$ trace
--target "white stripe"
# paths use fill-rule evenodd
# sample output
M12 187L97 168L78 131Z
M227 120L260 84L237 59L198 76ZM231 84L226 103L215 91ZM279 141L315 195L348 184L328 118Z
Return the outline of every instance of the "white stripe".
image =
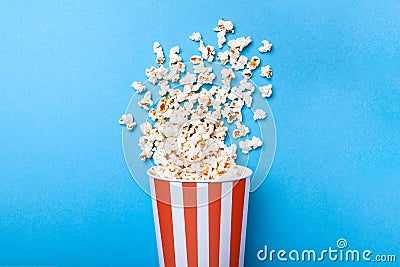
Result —
M201 267L205 266L209 266L209 237L208 206L208 184L204 183L197 183L197 216L198 238L198 266Z
M172 220L174 237L175 259L177 267L183 266L187 266L187 257L186 244L185 223L184 214L183 199L182 182L171 182L170 185L171 198L172 210Z
M155 230L157 245L159 264L160 267L164 267L164 260L162 246L159 221L158 215L157 202L155 198L156 194L155 193L154 179L150 177L149 182L150 180L150 185L152 200L153 214L154 220Z
M250 178L246 178L246 182L244 200L243 215L242 224L241 243L240 248L239 267L244 266L245 247L246 241L246 234L247 222L248 206L249 196L250 182Z
M229 266L230 256L230 248L231 228L231 224L232 202L232 190L233 182L223 182L222 185L221 213L220 230L220 249L219 262L219 266Z

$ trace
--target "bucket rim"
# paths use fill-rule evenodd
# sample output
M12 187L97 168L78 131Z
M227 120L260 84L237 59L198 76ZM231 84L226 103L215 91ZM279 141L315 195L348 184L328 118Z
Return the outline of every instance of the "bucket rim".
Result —
M250 169L246 167L238 165L235 166L239 168L239 173L241 173L242 174L235 177L228 177L224 175L221 178L213 180L192 180L174 179L170 179L161 177L154 173L153 169L152 167L147 170L147 175L151 178L159 180L167 181L171 182L192 183L217 183L237 181L243 179L248 178L252 175L253 171Z

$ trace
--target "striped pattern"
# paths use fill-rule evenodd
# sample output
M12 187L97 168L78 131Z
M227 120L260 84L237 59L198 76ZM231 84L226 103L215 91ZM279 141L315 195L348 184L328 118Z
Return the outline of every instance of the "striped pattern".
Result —
M175 266L201 267L206 266L214 267L235 266L244 266L244 258L248 203L250 183L249 177L234 181L205 183L185 182L175 182L152 178L150 179L155 229L160 266L170 267Z

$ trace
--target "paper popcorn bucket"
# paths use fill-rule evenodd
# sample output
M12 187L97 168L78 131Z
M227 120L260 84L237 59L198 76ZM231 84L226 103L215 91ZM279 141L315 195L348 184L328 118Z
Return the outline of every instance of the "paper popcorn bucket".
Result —
M185 181L169 180L158 177L150 169L148 172L151 190L155 228L159 261L159 265L167 267L174 266L202 267L207 266L213 267L236 266L243 266L244 262L247 218L251 170L244 167L239 167L241 175L234 177L229 177L213 181Z

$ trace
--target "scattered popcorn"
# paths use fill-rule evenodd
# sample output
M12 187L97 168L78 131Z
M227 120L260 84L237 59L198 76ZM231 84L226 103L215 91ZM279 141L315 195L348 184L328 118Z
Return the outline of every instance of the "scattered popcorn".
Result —
M203 41L201 39L200 41L200 45L198 49L202 54L202 57L207 60L207 61L212 62L214 58L215 50L213 46L208 46L210 45L205 46Z
M136 122L133 121L133 117L132 114L123 114L119 121L120 124L126 126L126 129L131 130L136 126Z
M241 37L236 39L231 40L228 42L228 46L231 48L235 48L236 49L240 52L253 41L251 39L250 37Z
M146 69L146 76L147 76L149 81L154 84L156 84L158 80L157 78L156 69L153 65L150 69Z
M248 140L242 141L239 142L239 146L242 151L243 154L248 154L252 149L251 143L250 140L246 139Z
M146 86L142 85L141 82L136 81L132 83L132 88L138 92L139 93L141 93L146 90Z
M180 50L179 46L175 46L171 48L169 54L170 64L169 62L170 66L177 64L177 63L182 61L182 58L178 55L180 51Z
M253 93L250 91L246 92L243 93L243 98L242 98L247 107L251 107L253 98L252 98L251 94Z
M220 19L218 22L218 26L214 28L214 31L219 32L217 33L218 43L218 47L221 48L226 41L226 33L234 33L234 26L232 22L230 21L225 21L224 19Z
M229 80L229 81L234 78L235 78L235 75L232 69L230 68L226 68L221 70L221 75L223 80Z
M253 70L257 68L259 66L260 62L260 58L256 56L253 56L249 62L247 64L247 68L251 70Z
M251 92L254 92L254 85L246 79L244 79L240 81L240 87L239 85L240 90L244 91L247 90Z
M198 65L193 67L194 71L194 73L201 74L208 74L212 72L212 67L205 67L204 62L200 62Z
M222 48L223 45L226 41L226 33L225 31L221 31L217 33L218 45L219 48Z
M158 83L159 87L160 87L159 94L161 96L165 96L170 89L168 80L162 80L162 81Z
M193 41L199 42L201 39L201 34L198 32L194 32L190 37L189 35L189 39Z
M244 71L243 69L242 75L245 77L243 78L250 79L252 77L252 73L250 69L246 69Z
M248 140L241 141L239 142L239 146L242 151L243 154L247 154L252 150L256 149L261 146L262 146L262 142L260 138L253 136L251 140L247 139Z
M271 78L272 76L272 70L271 70L269 65L261 67L261 74L259 74L263 77Z
M180 78L180 73L186 72L185 71L185 64L181 62L178 62L178 63L172 66L170 66L170 71L167 76L167 80L169 80L173 82L177 82Z
M254 121L264 119L267 117L266 112L260 109L258 109L254 112L253 117Z
M234 33L234 26L232 22L233 21L227 21L223 19L220 19L218 22L218 26L213 29L215 31L219 32L224 31L230 33Z
M249 143L250 146L251 144L252 149L257 149L257 148L262 146L262 142L261 139L255 136L253 136Z
M259 89L261 93L263 98L269 97L268 98L272 95L272 84L269 84L265 86L260 86Z
M226 65L228 63L229 59L229 51L226 51L222 52L218 52L217 57L217 59L222 63L220 64Z
M197 76L196 74L192 74L188 72L184 77L180 79L179 83L182 85L189 84L193 85L196 81L197 80Z
M150 135L151 129L152 131L152 127L151 123L147 122L144 123L140 125L140 129L143 135L147 136Z
M247 63L248 58L246 56L242 55L241 55L233 65L232 63L232 68L235 70L240 70L244 69Z
M149 107L153 105L153 101L151 99L151 93L149 92L147 92L141 101L138 102L139 106L141 106L143 109L148 110L149 110Z
M240 53L238 49L234 48L230 48L229 51L229 63L233 66L237 61L240 55Z
M180 50L179 46L175 46L170 49L170 54L179 54Z
M190 62L193 64L200 64L198 63L203 62L203 58L200 56L195 55L190 58Z
M236 127L237 129L233 131L233 138L236 139L240 137L246 136L250 131L248 127L244 125L239 122L235 122Z
M166 68L163 64L165 60L163 49L158 41L153 43L153 51L156 55L156 61L160 66L147 68L146 73L149 82L157 86L160 98L155 106L151 94L148 90L137 104L148 112L148 116L153 122L145 122L140 125L140 130L143 135L139 139L140 157L143 161L152 158L155 165L152 169L163 178L193 180L210 180L217 179L225 174L234 176L236 167L235 161L237 148L236 143L229 146L224 143L229 131L232 131L232 138L238 143L242 153L247 154L252 150L262 146L262 139L254 136L250 139L239 141L243 137L247 137L251 130L243 122L242 110L251 107L253 101L254 85L250 80L253 71L259 66L261 61L257 55L250 58L240 53L253 41L250 37L241 37L229 41L227 50L218 52L216 57L222 65L228 65L223 67L218 75L222 82L221 86L212 85L217 78L213 70L205 61L212 62L216 53L213 45L205 45L199 32L194 32L188 39L198 42L201 55L194 55L190 57L190 61L193 65L193 72L186 71L186 66L181 59L179 46L172 47L169 51L169 63ZM226 33L234 33L234 27L233 22L221 19L213 30L217 32L218 46L221 49L226 42ZM136 126L132 114L124 114L119 122L131 131ZM270 97L272 93L272 84L259 87L262 97ZM258 108L253 115L254 121L267 118L267 113ZM273 75L269 65L261 67L261 76L269 78ZM148 88L139 82L133 82L131 87L139 93L143 92ZM263 46L257 49L262 53L270 51L272 46L268 41L262 40ZM234 123L236 127L233 131L224 126L225 119L228 124ZM239 79L239 85L232 83L235 78ZM242 70L242 75L237 75L237 70Z
M161 79L167 79L168 75L168 69L162 65L160 65L156 70L155 74L156 74L157 81Z
M156 55L156 61L159 65L160 64L164 63L165 59L163 50L159 42L154 42L153 47L153 51Z
M197 83L200 84L212 84L212 82L216 77L214 73L207 74L203 73L200 73L198 76Z
M264 40L262 42L263 45L262 46L258 48L259 52L264 53L271 51L272 46L273 45L268 42L270 41Z

